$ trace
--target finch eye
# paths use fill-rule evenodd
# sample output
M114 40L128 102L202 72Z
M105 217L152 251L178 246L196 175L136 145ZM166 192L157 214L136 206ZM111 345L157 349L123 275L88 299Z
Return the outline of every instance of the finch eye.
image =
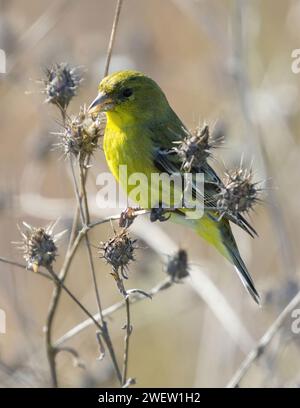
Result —
M126 96L126 98L131 96L133 92L132 89L128 88L127 88L125 89L124 89L123 93L122 93L125 98Z

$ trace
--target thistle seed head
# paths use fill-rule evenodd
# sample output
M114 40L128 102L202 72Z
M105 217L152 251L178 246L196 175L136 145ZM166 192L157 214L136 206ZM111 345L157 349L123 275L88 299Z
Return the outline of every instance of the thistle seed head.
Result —
M92 154L98 147L99 138L103 135L104 127L104 121L102 116L97 116L89 114L86 107L82 107L78 115L66 119L64 130L60 135L61 139L59 146L62 146L64 151L65 155L71 155L78 157L82 160L87 156Z
M182 279L188 276L189 272L188 271L188 260L187 253L184 249L179 249L175 254L170 257L166 266L166 273L171 277L173 281L177 281Z
M211 150L216 147L220 145L222 141L222 137L219 135L215 136L211 136L209 127L206 123L202 127L198 126L193 132L186 131L186 135L184 139L180 143L175 142L179 146L174 148L180 159L182 164L181 166L183 170L189 172L193 168L199 171L206 162L211 155Z
M71 67L65 63L60 63L54 65L46 70L46 79L43 80L44 88L42 92L46 94L46 98L45 102L54 104L62 109L66 109L70 102L72 98L76 95L78 87L82 81L82 76L77 67Z
M249 212L258 200L258 194L260 190L257 187L257 183L253 183L253 174L252 169L246 169L241 167L239 168L225 173L224 185L220 187L220 191L217 196L217 207L223 212L228 212L237 215L238 213Z
M45 228L39 227L34 227L24 222L23 223L24 229L20 231L22 238L22 242L18 242L19 248L23 252L23 256L26 262L28 268L33 268L34 271L38 271L39 266L50 267L55 260L58 253L57 252L56 242L58 239L64 232L53 236L53 231L54 223Z
M117 234L106 242L101 244L101 253L103 258L112 266L113 272L118 272L120 269L123 278L127 279L128 277L126 271L130 262L135 260L134 256L134 252L137 247L135 246L136 240L131 239L127 231L123 229L120 233Z

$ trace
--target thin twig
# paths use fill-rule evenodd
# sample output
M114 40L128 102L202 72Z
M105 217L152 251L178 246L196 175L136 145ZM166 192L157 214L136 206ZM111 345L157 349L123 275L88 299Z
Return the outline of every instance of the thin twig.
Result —
M56 349L52 343L52 332L55 315L56 313L61 295L61 286L55 282L55 286L53 290L48 310L45 327L44 329L45 333L46 350L49 363L52 382L53 387L58 388L58 382L56 368ZM69 240L67 254L71 246L75 237L76 230L78 221L78 211L76 208L73 221L71 234ZM66 277L67 271L68 273L68 268L62 268L60 275L60 280L63 282ZM66 119L66 111L63 109L59 109L62 117L63 124L65 127Z
M112 360L113 365L117 376L121 384L122 379L120 368L119 368L115 353L106 322L104 321L102 311L100 296L97 284L94 264L91 249L90 243L88 235L88 229L87 227L84 237L88 255L88 259L91 273L93 281L97 304L100 321L101 322L100 329L100 333L107 347ZM83 167L83 163L79 161L80 180L81 186L81 190L80 194L79 191L75 174L72 158L70 160L73 182L78 205L80 212L82 224L86 226L89 221L89 212L87 196L85 186L86 180L84 176ZM100 336L97 336L98 341Z
M57 283L73 300L89 318L100 330L102 326L100 326L98 321L94 317L76 297L65 285L64 283L59 277L53 270L52 267L51 270L47 269L50 275L50 276L46 273L39 271L34 273L42 276ZM24 270L29 270L33 272L32 268L27 268L27 265L18 262L12 261L2 257L0 257L0 262L6 263L12 265L12 266L16 266Z
M229 382L226 388L237 388L242 380L245 376L254 362L265 352L267 347L276 334L277 334L285 322L287 317L289 317L294 309L299 305L300 301L300 290L297 294L290 302L276 319L268 330L259 341L255 347L248 355L235 374Z
M116 7L114 19L112 28L108 47L107 54L106 62L104 72L104 77L108 75L109 67L111 59L113 47L116 35L116 32L119 20L123 0L118 0Z
M64 264L60 272L59 280L62 284L55 283L55 287L52 293L51 299L46 320L45 330L46 338L45 337L47 354L50 367L52 382L53 387L57 388L58 386L55 357L56 358L57 351L55 347L52 343L52 332L55 315L58 307L59 301L61 296L62 286L68 272L72 257L68 256L75 234L76 229L75 225L77 225L78 221L78 213L77 209L76 209L73 221L72 231L70 236L68 248Z
M126 323L125 328L126 332L124 340L124 356L123 363L122 382L123 387L127 382L128 363L129 355L129 341L132 330L130 315L130 304L129 295L127 295L125 299L126 309Z
M59 346L72 338L93 324L91 319L86 319L71 329L56 341L54 345ZM148 297L152 297L156 295L160 292L169 288L175 283L168 277L158 284L153 287L147 294L149 295ZM118 302L111 306L103 310L103 316L107 317L111 315L125 306L124 299L123 301ZM140 292L136 291L130 295L129 299L131 304L138 302L147 298L145 295ZM94 319L98 321L100 317L99 314L94 314Z
M56 388L58 387L58 383L56 365L56 349L52 343L52 330L54 321L55 313L60 295L61 288L55 281L55 287L52 294L51 300L49 305L48 312L44 329L45 335L46 349L48 361L49 362L51 378L52 382L52 386Z
M49 268L47 269L53 279L57 284L59 286L66 291L66 292L81 309L85 314L89 316L90 319L92 319L92 322L96 325L98 329L101 329L101 327L99 323L97 321L85 307L76 297L65 285L59 278L53 270L52 268Z
M35 271L30 267L28 267L24 264L14 261L8 259L3 257L0 257L0 262L5 263L10 265L20 267L18 268L23 268L33 273L45 277L43 278L51 279L46 273L39 271Z
M88 230L85 235L85 241L87 249L91 273L95 292L98 310L100 315L101 323L103 324L102 308L101 303L97 282L95 270L91 249L90 243L88 235ZM79 162L80 181L81 193L83 200L82 217L85 217L82 221L84 225L88 225L90 222L90 217L88 203L87 195L85 183L83 164ZM74 179L76 185L76 180L73 172ZM78 197L79 200L79 194ZM89 163L89 158L88 161Z

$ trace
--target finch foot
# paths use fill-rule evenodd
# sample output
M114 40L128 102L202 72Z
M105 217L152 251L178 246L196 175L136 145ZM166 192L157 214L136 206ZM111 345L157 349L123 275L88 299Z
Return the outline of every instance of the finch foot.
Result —
M164 208L158 207L160 208L152 208L151 210L150 217L150 221L153 222L158 221L163 222L169 220L171 216L171 214L166 215L169 211L169 210Z

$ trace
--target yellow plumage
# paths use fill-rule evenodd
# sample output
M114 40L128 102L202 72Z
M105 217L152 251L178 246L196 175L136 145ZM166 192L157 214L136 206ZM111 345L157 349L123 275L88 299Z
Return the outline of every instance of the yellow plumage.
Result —
M133 71L121 71L103 79L99 87L99 95L91 105L91 109L105 111L107 116L107 123L104 138L104 152L109 168L119 183L130 193L133 188L127 186L127 180L119 180L119 165L126 165L128 178L134 173L143 173L148 177L148 181L141 186L147 199L139 203L143 208L149 208L151 192L150 178L152 173L160 173L165 171L169 173L180 171L180 164L176 157L163 155L161 151L168 151L174 147L174 142L182 140L185 134L185 127L169 105L164 93L155 82L141 73ZM243 283L255 300L259 302L259 296L255 289L253 282L241 258L230 227L229 221L226 216L220 219L219 214L213 211L206 211L202 218L195 220L184 217L184 209L179 213L171 215L172 220L194 229L197 234L201 236L214 247L235 266ZM211 167L207 164L203 168L206 184L211 189L218 177ZM254 230L242 217L235 222L249 232Z

